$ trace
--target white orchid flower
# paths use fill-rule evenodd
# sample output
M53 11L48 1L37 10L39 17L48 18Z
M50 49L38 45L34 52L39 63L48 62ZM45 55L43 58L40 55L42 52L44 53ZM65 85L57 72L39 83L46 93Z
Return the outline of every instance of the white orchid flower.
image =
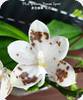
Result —
M7 74L6 70L3 66L2 62L0 60L0 100L6 100L6 97L10 94L12 90L12 86L9 75Z
M60 85L64 87L70 86L71 85L77 82L76 81L75 73L71 65L64 61L63 60L67 54L69 48L69 44L68 39L62 36L57 36L54 38L50 38L49 33L49 31L47 27L44 23L37 20L35 20L31 25L29 31L29 35L30 43L24 42L26 41L19 40L12 43L8 46L8 51L9 55L12 59L18 63L18 64L13 71L11 77L12 77L12 81L15 87L26 89L27 89L36 84L39 84L37 85L41 86L43 85L45 81L45 77L46 73L47 73L50 79L51 80L58 83Z

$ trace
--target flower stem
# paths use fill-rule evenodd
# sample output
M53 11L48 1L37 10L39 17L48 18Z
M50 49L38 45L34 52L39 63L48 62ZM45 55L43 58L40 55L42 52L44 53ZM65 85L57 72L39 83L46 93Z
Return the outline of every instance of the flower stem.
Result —
M60 86L58 85L56 85L58 84L52 81L48 78L48 75L46 75L46 82L53 87L59 90L63 95L67 97L67 96L74 97L75 97L79 94L77 93L82 94L83 94L83 89L81 89L79 88L74 91L68 89Z
M74 45L76 43L82 38L83 38L83 35L81 34L77 36L72 39L76 39L70 44L70 47Z

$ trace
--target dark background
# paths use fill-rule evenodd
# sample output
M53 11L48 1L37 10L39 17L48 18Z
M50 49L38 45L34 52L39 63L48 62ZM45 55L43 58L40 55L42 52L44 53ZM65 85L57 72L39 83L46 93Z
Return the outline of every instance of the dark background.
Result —
M61 5L60 6L56 6L56 8L59 10L56 12L49 10L44 9L42 10L31 10L31 6L30 5L28 6L24 6L22 2L19 0L9 0L5 2L2 6L0 10L0 16L1 16L5 17L1 19L19 28L25 32L26 34L29 27L30 23L36 19L38 19L44 22L45 23L47 23L51 21L51 20L57 18L55 19L61 20L65 22L67 22L71 24L77 24L81 26L83 26L83 20L81 21L80 22L77 18L73 18L69 17L69 14L73 12L75 9L79 9L83 10L83 6L82 8L81 4L74 0L31 0L32 1L36 1L34 2L40 3L44 2L49 3L55 2L56 3L61 3ZM67 15L64 15L59 12L62 10L63 10L67 12ZM9 18L13 18L14 20L14 22L7 19ZM26 2L26 4L29 0L25 0ZM19 21L21 21L20 25L19 22Z

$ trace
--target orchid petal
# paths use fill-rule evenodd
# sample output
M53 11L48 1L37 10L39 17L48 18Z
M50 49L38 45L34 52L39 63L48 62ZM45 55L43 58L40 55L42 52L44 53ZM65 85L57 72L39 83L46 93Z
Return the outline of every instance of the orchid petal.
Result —
M25 41L17 40L19 41L12 42L8 47L8 53L11 58L18 63L23 64L30 64L37 63L36 56L34 52L35 52L31 46L26 42Z
M46 25L42 22L38 20L36 20L33 22L32 23L30 27L29 32L30 41L33 43L35 43L35 41L41 42L45 40L48 40L49 38L49 31Z
M38 85L40 88L43 84L44 86L45 80L45 76L47 72L46 72L45 68L44 68L40 66L40 68L39 72L41 76L41 79L39 83L38 84Z
M11 92L13 88L11 83L9 75L7 74L5 69L3 67L2 72L2 76L0 73L0 98L2 98L4 100Z
M0 97L0 100L7 100L4 98Z
M51 64L49 65L49 67L47 68L48 76L49 76L50 80L54 81L55 82L64 87L67 87L73 84L75 84L76 83L76 75L75 75L74 69L72 67L71 65L64 61L61 61L59 62L57 61L57 62L55 61L55 65L54 65L54 62L51 62ZM50 69L50 65L52 65ZM52 63L53 63L53 64Z
M35 65L31 66L33 65L29 66L25 65L20 65L18 64L13 71L11 75L11 80L14 87L21 88L25 90L27 90L31 87L35 85L41 81L42 81L45 76L46 75L43 76L44 73L40 73L40 71L43 72L41 71L45 69L40 69L42 68Z
M69 43L68 38L67 38L63 36L55 36L57 37L53 38L53 44L56 45L57 51L57 59L59 60L63 60L66 56L68 52L69 47Z
M67 54L69 46L69 44L68 39L62 36L56 36L55 38L51 39L47 40L49 41L44 41L43 43L39 43L35 45L35 47L38 53L39 52L41 51L43 53L44 59L44 60L48 60L48 63L51 59L54 60L52 59L60 60L64 59Z

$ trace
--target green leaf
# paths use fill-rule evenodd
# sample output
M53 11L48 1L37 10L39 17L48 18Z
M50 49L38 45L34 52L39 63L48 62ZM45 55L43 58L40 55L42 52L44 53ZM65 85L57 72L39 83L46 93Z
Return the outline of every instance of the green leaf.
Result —
M70 46L74 44L79 38L80 40L80 36L81 35L77 36L71 39L69 39L70 45Z
M35 85L31 87L28 89L28 92L35 92L39 91L39 89L38 85Z
M74 91L78 90L78 88L77 84L74 84L70 86L70 90Z
M28 41L28 36L23 33L23 32L16 28L2 21L0 21L0 36L5 36L14 38L23 40Z
M70 50L76 50L83 49L83 38L80 39L73 44L70 48Z
M0 37L0 60L3 62L4 66L11 70L16 66L16 64L9 56L7 50L7 46L12 42L16 40L16 39L11 38L7 37Z
M67 56L66 57L66 58L71 59L73 59L80 62L83 62L83 58L79 56L69 55Z
M75 97L71 96L67 96L67 100L75 100Z
M70 55L66 56L67 59L71 59L76 61L78 63L75 63L74 68L83 68L83 58L79 56Z
M81 34L82 32L82 30L78 27L77 26L68 24L57 20L52 20L48 25L48 27L52 36L59 35L67 37L69 39L73 38Z
M72 13L74 16L83 18L83 11L79 9L74 9L76 10Z

